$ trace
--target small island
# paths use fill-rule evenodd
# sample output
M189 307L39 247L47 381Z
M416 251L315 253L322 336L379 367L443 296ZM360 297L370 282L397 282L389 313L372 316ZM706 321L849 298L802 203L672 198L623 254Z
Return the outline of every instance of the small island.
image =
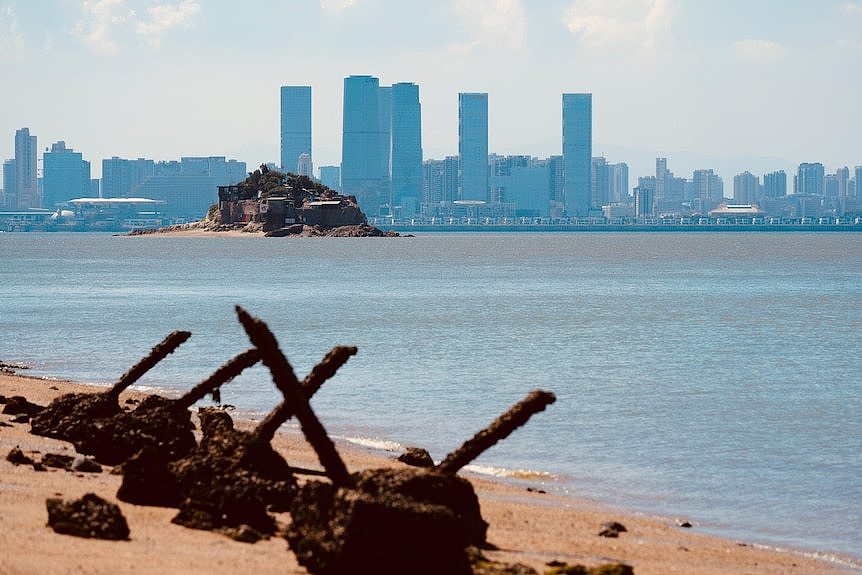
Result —
M355 197L342 195L308 177L269 169L266 165L262 165L238 184L218 187L218 203L211 206L205 218L199 221L153 229L134 230L128 235L143 235L160 233L221 232L237 232L263 235L269 237L398 237L399 233L382 230L369 224Z

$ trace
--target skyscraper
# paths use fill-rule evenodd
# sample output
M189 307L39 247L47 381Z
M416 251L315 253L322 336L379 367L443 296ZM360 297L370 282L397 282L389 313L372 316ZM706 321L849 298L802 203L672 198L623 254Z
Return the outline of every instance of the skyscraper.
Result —
M391 189L390 185L391 177L391 133L392 111L392 86L380 86L378 90L378 122L380 167L379 172L382 176L379 191L381 203L391 207Z
M16 169L15 167L15 159L9 159L4 161L3 166L3 192L2 203L0 203L0 207L8 209L13 209L17 207L17 199L14 192L15 188Z
M602 207L609 202L610 191L609 182L608 164L604 157L592 158L591 167L591 206Z
M43 207L52 208L58 203L78 198L88 197L90 190L90 163L82 158L82 154L66 147L64 140L53 143L50 150L43 153Z
M343 110L342 167L342 192L346 195L355 195L362 210L370 217L378 216L380 204L387 199L382 197L388 175L381 170L389 163L384 163L381 157L382 148L381 139L379 83L378 78L370 76L350 76L344 79Z
M787 180L786 173L782 170L769 173L763 175L763 196L767 198L773 198L782 197L787 195Z
M38 195L37 168L37 136L31 136L28 128L23 128L16 131L15 138L15 187L14 191L16 206L19 210L34 207L40 207L40 199Z
M735 204L754 204L758 202L759 188L759 179L754 175L747 171L735 176L733 182L733 199Z
M312 138L311 117L312 113L311 94L311 86L281 86L281 169L293 173L298 173L298 164L300 156L304 153L312 157Z
M391 99L391 151L390 164L392 205L404 205L406 199L411 198L413 202L418 203L422 196L423 176L421 130L421 108L418 85L411 83L397 83L392 86Z
M572 217L587 217L591 206L592 110L592 95L588 93L574 94L563 94L562 120L564 171L564 194L567 216Z
M628 165L624 162L608 165L608 174L610 194L610 201L613 203L618 203L629 197L629 180Z
M797 174L794 179L794 193L798 194L815 195L820 196L824 195L824 186L825 170L823 164L819 163L801 163L798 168Z
M862 197L862 166L856 166L854 170L855 188L854 193L855 197Z
M460 187L459 200L469 200L486 201L488 196L488 93L459 93L459 163Z

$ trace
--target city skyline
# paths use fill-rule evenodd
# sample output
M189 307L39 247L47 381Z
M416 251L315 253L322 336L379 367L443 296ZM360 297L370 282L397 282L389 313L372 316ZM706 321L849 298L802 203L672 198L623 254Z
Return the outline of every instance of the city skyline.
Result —
M341 78L356 73L374 74L385 85L407 80L422 86L424 158L444 158L457 152L457 93L477 91L489 93L489 148L492 153L546 156L561 154L558 102L560 93L593 92L593 155L628 163L633 174L648 174L655 157L670 157L678 174L711 165L727 178L747 170L760 174L820 160L830 169L857 164L860 81L852 72L862 53L862 3L846 1L793 3L766 0L756 3L730 2L709 6L666 0L599 2L576 0L532 4L515 0L442 2L429 7L417 2L384 3L367 0L310 2L262 2L251 9L187 0L160 3L138 0L53 2L51 9L21 0L0 3L0 77L16 79L0 117L0 134L28 126L46 142L65 140L98 168L98 159L111 156L164 158L220 153L253 164L279 161L278 86L299 84L313 86L315 166L339 163ZM0 157L12 157L11 142L0 141ZM294 21L289 38L275 31ZM385 28L394 31L382 37L373 31ZM805 70L806 82L798 82L799 70Z

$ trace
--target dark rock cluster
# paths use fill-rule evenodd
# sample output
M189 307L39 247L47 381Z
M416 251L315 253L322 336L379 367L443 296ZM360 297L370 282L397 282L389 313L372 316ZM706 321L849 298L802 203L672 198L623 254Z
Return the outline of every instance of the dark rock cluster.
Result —
M129 529L125 518L117 505L109 502L92 493L88 493L78 500L64 501L58 498L51 498L46 501L48 516L48 525L57 533L72 535L80 537L116 540L125 540L129 538Z

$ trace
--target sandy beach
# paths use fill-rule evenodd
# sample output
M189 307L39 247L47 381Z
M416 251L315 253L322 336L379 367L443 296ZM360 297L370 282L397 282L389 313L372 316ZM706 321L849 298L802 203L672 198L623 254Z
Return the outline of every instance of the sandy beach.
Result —
M116 492L121 480L107 468L101 473L80 473L51 468L38 473L29 465L13 465L5 456L16 446L36 461L45 453L75 454L71 444L30 434L28 423L10 423L12 415L0 415L0 447L0 574L94 573L99 574L165 573L221 573L305 574L281 536L251 544L238 542L216 533L189 529L170 523L177 510L133 505L117 501ZM707 536L697 532L697 518L688 518L696 527L681 528L673 518L655 519L605 507L590 501L542 493L548 486L540 481L512 482L496 481L466 474L478 494L484 519L489 522L488 540L499 549L485 552L490 559L507 563L522 563L543 574L551 560L593 566L612 562L630 564L638 575L677 573L706 574L830 574L860 572L837 560L818 559L810 554L764 548L750 543ZM128 541L103 541L56 534L47 524L46 497L76 498L91 491L110 501L118 502L132 532ZM63 381L0 374L0 396L21 395L44 406L59 394L97 389L86 385ZM320 469L315 456L298 432L288 430L278 433L273 445L292 465ZM402 465L391 456L349 445L337 445L350 470ZM603 522L619 521L628 529L617 538L599 537ZM125 392L120 399L143 395L134 390ZM289 514L280 514L277 521L288 524ZM254 423L237 421L238 428Z

